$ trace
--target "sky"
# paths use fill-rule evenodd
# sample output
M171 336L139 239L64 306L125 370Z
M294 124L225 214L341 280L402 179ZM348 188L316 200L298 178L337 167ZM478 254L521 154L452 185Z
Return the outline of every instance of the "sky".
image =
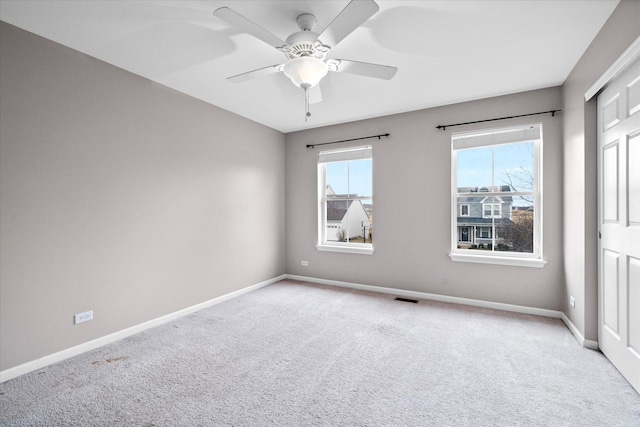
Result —
M362 160L354 160L347 162L327 163L327 184L331 186L335 194L356 194L359 196L372 196L372 159L364 159Z
M488 187L494 185L507 185L511 183L516 190L521 191L532 190L533 163L533 142L501 145L464 150L458 150L457 155L457 187Z

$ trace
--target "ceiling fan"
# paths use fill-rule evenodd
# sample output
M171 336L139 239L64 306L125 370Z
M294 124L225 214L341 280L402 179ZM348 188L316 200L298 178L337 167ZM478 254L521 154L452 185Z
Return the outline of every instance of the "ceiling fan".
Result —
M328 71L350 73L388 80L395 75L397 67L340 59L326 58L330 50L377 12L380 7L372 0L352 0L321 33L311 31L318 20L313 14L305 13L298 16L297 21L300 31L293 33L284 41L248 19L227 7L218 8L214 11L214 15L275 48L284 53L287 59L286 63L273 65L229 77L228 80L235 83L243 82L252 78L279 72L283 72L295 85L303 89L305 93L305 120L311 115L309 111L309 90L318 84Z

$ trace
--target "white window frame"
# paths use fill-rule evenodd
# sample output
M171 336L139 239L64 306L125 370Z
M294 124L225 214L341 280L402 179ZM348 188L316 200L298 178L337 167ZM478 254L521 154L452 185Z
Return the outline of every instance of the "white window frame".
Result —
M470 214L470 205L468 204L461 204L460 207L460 215L458 216L464 217L468 217ZM466 207L467 209L467 214L463 213L463 207Z
M323 151L318 151L318 239L316 247L319 251L348 253L370 255L374 253L374 248L373 243L359 243L328 241L326 238L326 203L328 199L327 195L326 168L327 163L355 160L370 158L373 165L373 151L372 146L368 145L335 150ZM373 194L369 195L360 195L352 197L340 197L332 196L331 200L335 201L340 200L366 201L370 200L373 204Z
M452 133L451 158L451 177L452 181L451 216L451 251L449 256L452 261L542 268L547 263L543 258L543 241L542 216L543 208L542 185L543 180L542 160L543 146L542 127L541 123L530 124L458 133ZM534 201L534 220L533 253L506 252L495 250L496 244L492 245L493 250L480 253L476 250L458 248L458 225L457 221L458 207L458 197L477 197L479 193L458 193L457 176L457 154L460 150L532 141L534 145L534 176L533 191L517 192L483 191L482 195L488 198L506 196L532 196ZM492 239L496 240L497 229ZM484 202L482 214L484 218Z

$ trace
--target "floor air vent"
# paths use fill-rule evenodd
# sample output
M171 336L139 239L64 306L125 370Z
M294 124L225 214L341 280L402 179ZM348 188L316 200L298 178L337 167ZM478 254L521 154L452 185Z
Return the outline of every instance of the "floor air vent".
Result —
M395 300L398 301L413 303L418 303L418 300L406 298L398 297L396 297Z

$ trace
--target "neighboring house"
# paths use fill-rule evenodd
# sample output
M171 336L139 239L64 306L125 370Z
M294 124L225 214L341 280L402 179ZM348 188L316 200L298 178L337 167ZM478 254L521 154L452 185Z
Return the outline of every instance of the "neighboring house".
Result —
M513 198L509 196L503 196L499 197L482 195L483 192L488 192L493 190L505 192L510 191L510 187L506 185L493 189L485 187L460 187L457 192L468 193L478 193L478 196L459 197L457 203L458 215L457 215L458 245L463 248L473 245L489 244L496 243L509 243L504 241L505 228L512 223L512 208ZM496 226L496 236L493 236L493 226L494 222Z
M348 239L352 239L364 236L370 231L371 223L369 216L371 205L368 210L360 200L344 200L344 199L357 197L357 194L336 194L330 185L327 185L326 194L328 198L335 197L342 200L327 200L326 225L325 235L327 241L339 241ZM344 229L344 235L340 237L339 232Z
M367 233L370 228L370 221L364 206L360 200L327 200L326 241L341 241L339 234L344 229L344 235L342 240L361 237L365 235L365 228ZM347 197L350 195L334 195L339 198Z

